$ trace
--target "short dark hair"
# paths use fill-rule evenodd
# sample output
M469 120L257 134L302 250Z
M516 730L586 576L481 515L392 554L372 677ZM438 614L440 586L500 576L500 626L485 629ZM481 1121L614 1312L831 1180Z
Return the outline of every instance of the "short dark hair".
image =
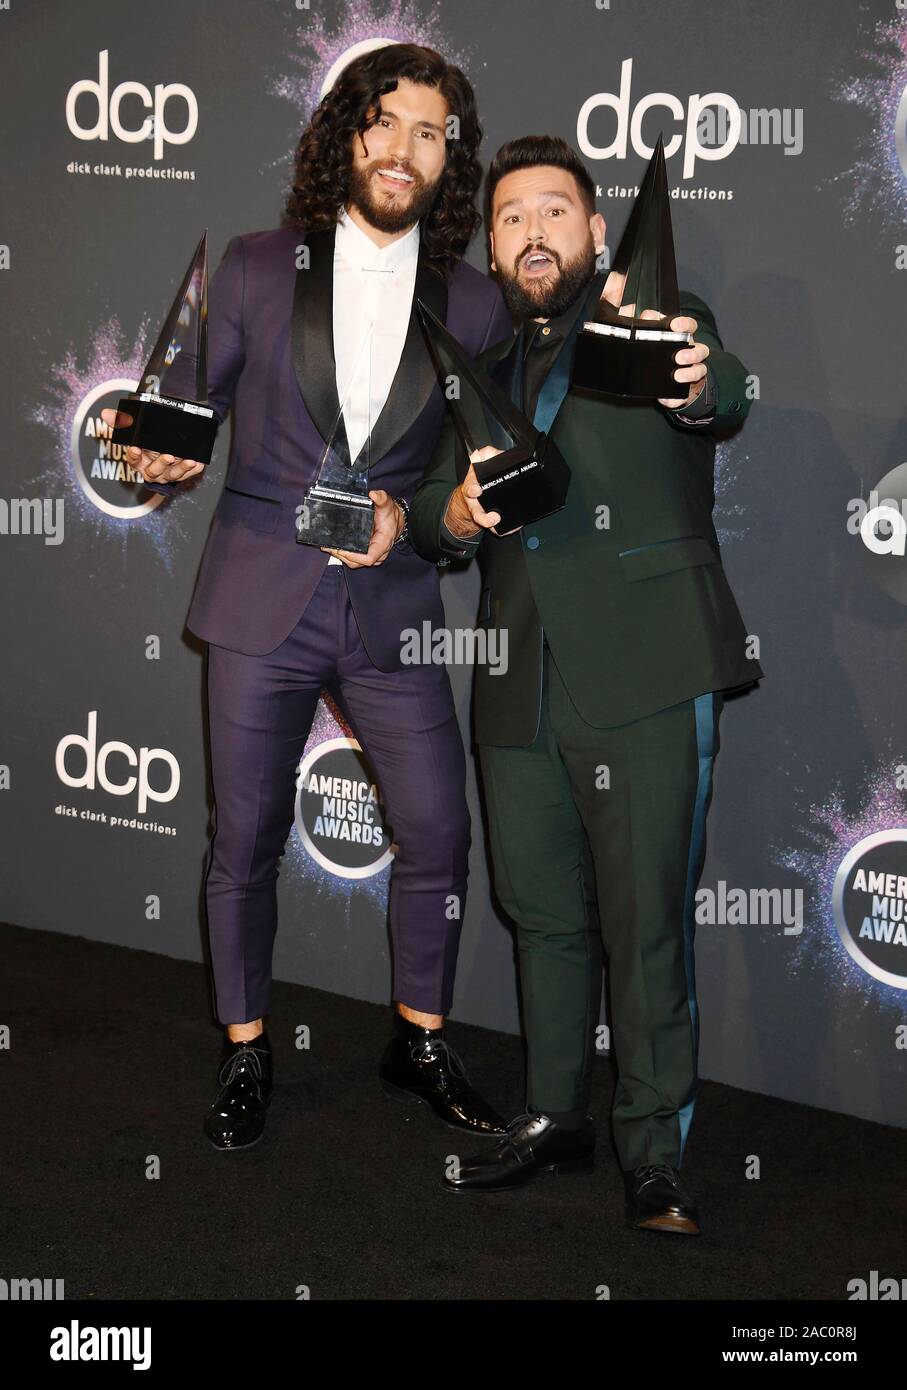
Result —
M494 192L497 185L507 174L529 167L546 166L558 167L572 174L577 184L581 199L590 217L596 212L596 186L576 152L560 137L546 135L523 136L504 144L497 152L489 168L486 181L486 225L490 226Z

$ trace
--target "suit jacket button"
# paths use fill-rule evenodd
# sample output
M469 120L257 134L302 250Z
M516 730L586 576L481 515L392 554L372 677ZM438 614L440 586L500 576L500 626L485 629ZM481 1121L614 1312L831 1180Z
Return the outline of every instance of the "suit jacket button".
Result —
M528 537L526 540L526 545L528 549L534 550L538 548L540 543L539 538L534 535Z
M741 409L740 402L734 399L729 405L729 411L732 413L736 413Z

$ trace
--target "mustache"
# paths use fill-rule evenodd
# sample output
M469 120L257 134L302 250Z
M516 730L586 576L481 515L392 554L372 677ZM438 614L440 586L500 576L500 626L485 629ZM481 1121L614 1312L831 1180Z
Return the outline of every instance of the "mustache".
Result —
M558 253L546 245L542 244L532 244L519 254L514 264L515 271L518 271L522 263L531 255L540 253L549 257L558 268L562 270L561 259Z

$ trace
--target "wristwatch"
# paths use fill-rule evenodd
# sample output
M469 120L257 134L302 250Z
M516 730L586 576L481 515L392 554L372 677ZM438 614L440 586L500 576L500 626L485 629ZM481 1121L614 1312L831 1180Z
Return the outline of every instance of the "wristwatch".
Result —
M408 540L409 534L409 507L405 499L401 497L397 497L394 499L404 514L404 523L401 531L394 544L399 545L403 542Z

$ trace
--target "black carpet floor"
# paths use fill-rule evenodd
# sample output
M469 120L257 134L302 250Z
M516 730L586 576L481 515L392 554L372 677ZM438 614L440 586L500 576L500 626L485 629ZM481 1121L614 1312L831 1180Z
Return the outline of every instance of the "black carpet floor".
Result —
M612 1299L846 1299L849 1279L899 1274L903 1263L906 1132L704 1081L688 1146L683 1177L703 1208L704 1234L698 1239L631 1231L623 1225L622 1185L609 1135L613 1074L607 1058L596 1061L594 1111L599 1127L599 1161L592 1175L540 1178L521 1192L454 1196L439 1186L445 1157L475 1149L423 1110L412 1112L382 1095L375 1073L389 1030L389 1010L291 984L275 984L269 1029L275 1054L275 1092L264 1139L247 1153L223 1154L209 1146L200 1125L214 1092L221 1034L209 1018L206 976L202 966L68 936L0 926L0 1022L10 1026L10 1050L0 1052L0 1240L4 1277L64 1278L66 1299L295 1299L304 1285L313 1299L596 1299L606 1285ZM509 1116L523 1109L522 1051L518 1038L450 1023L447 1036L468 1063L472 1080ZM761 1179L746 1180L745 1160L752 1153L761 1159ZM299 1023L312 1032L308 1051L293 1046Z

